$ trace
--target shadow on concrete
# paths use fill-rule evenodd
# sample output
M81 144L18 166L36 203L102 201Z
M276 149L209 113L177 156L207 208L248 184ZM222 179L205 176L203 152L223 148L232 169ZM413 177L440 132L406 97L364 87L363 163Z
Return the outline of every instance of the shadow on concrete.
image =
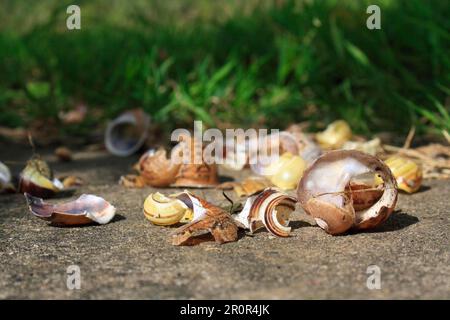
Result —
M236 181L235 180L233 177L225 175L219 175L218 180L219 178L219 183L232 182Z
M68 198L73 196L76 190L76 188L72 188L64 190L58 192L50 198L52 199L63 199Z
M180 245L183 246L193 246L201 244L207 242L215 242L215 240L213 236L210 232L205 232L205 233L191 237L182 244ZM244 230L240 229L238 231L238 241L247 235Z
M415 193L416 194L420 193L425 192L431 189L431 187L430 186L422 185L420 187ZM409 194L400 190L398 191L404 194Z
M80 228L99 227L103 225L93 222L88 224L82 225L61 225L50 223L49 225L53 227L62 228ZM118 214L116 214L113 218L108 224L110 224L118 222L126 219L127 218L122 215Z
M308 222L299 220L295 220L297 221L290 221L289 226L294 230L306 227L317 227L317 226Z
M380 226L372 230L368 230L365 232L371 233L375 233L388 232L397 231L408 227L420 221L418 218L407 213L402 212L399 210L393 212L386 222Z

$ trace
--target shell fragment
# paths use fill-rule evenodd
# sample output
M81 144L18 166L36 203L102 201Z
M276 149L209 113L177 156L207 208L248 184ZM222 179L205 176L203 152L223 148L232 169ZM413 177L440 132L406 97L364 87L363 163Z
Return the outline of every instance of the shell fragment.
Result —
M84 194L74 201L63 204L55 204L55 205L44 202L42 198L35 197L26 193L24 194L32 214L44 220L51 221L53 225L70 226L83 225L95 222L99 224L105 224L111 221L114 216L115 216L116 208L102 198L94 195L88 195Z
M266 227L267 230L274 235L282 237L287 237L292 229L288 227L289 221L289 216L295 209L296 198L290 196L273 188L268 188L259 194L248 198L243 210L239 214L234 217L236 221L245 228L253 232L262 227Z
M222 244L223 243L237 241L238 237L238 228L231 215L221 208L213 205L204 200L185 191L175 196L192 210L193 210L193 221L175 230L172 236L172 245L191 245L202 240L198 236L204 235L206 233L210 233L218 244Z

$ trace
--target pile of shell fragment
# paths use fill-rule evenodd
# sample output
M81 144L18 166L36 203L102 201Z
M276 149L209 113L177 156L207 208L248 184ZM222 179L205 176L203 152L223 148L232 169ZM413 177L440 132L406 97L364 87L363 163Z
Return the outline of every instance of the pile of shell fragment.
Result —
M231 189L240 197L244 197L245 201L242 210L225 210L188 191L170 195L164 195L158 192L149 195L144 204L144 216L153 224L163 226L183 224L172 233L172 244L177 245L198 243L198 236L208 233L219 243L237 241L239 228L254 232L262 227L277 237L288 237L291 230L289 226L290 217L298 202L307 214L312 216L320 227L330 234L340 234L352 229L366 229L373 228L384 222L394 210L397 199L397 186L407 192L414 192L420 187L422 176L420 166L414 162L404 158L390 157L384 162L375 156L381 148L380 140L376 139L364 142L351 141L352 133L347 123L343 121L334 122L324 131L312 136L305 134L295 125L280 133L279 145L280 157L275 161L265 166L257 165L251 167L254 173L259 175L251 176L240 181L217 184L217 167L207 164L174 166L162 150L145 154L140 160L138 166L139 175L132 177L126 176L122 178L121 183L129 187L145 185L161 187L199 187L215 185L216 189L226 190ZM246 164L225 162L226 169L240 171ZM202 175L196 175L198 165L204 168ZM296 197L290 195L286 191L296 189ZM132 182L142 179L137 185Z
M420 187L423 177L434 177L447 178L446 174L450 172L449 148L442 145L429 145L432 150L439 149L439 155L434 155L428 150L397 148L383 146L378 138L367 141L360 138L356 139L345 121L340 120L331 124L322 132L311 134L304 133L299 126L293 125L281 133L278 147L281 155L277 160L267 165L256 165L251 167L254 175L239 181L219 183L217 165L204 162L197 164L189 163L175 164L164 149L151 150L143 154L135 168L138 173L121 176L120 184L128 188L140 188L148 186L156 188L213 188L217 192L232 190L245 201L243 207L227 209L209 202L192 192L186 190L173 194L165 195L160 192L154 192L147 197L143 205L144 216L155 226L177 226L171 236L172 245L190 245L198 243L207 236L212 237L218 243L238 241L238 229L244 229L251 233L259 229L265 229L277 237L289 237L291 230L289 223L291 214L298 203L308 215L313 217L320 228L333 235L345 233L349 230L362 230L377 227L385 221L395 208L398 190L408 193L416 192ZM67 203L53 204L45 203L43 199L68 189L64 182L54 178L49 166L38 157L33 157L20 174L18 186L14 186L8 167L0 162L0 191L7 192L17 191L24 193L31 212L39 218L50 221L52 225L81 225L91 223L106 224L113 219L116 209L103 198L93 195L83 195L76 200ZM230 170L239 171L250 165L243 163L227 162L223 166ZM296 190L294 197L287 190ZM424 173L423 166L428 168ZM180 148L181 143L174 148Z

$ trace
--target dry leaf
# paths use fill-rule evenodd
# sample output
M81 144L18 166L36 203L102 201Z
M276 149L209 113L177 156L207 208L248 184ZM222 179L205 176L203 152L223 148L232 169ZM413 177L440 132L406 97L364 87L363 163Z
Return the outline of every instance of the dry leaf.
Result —
M269 187L273 186L272 183L263 177L258 177L252 176L246 178L241 182L225 182L216 187L219 189L226 190L233 189L236 193L238 197L249 196L259 192Z
M216 242L221 244L223 243L237 241L238 237L238 228L231 215L223 209L209 203L203 199L184 192L178 198L183 201L187 206L194 209L194 220L190 223L179 228L174 231L172 241L172 245L192 245L202 241L208 240L208 237L204 237L206 233L211 233Z

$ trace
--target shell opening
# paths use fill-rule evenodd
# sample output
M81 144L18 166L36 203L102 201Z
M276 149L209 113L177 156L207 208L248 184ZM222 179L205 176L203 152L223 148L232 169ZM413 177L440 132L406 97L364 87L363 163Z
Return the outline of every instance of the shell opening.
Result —
M146 141L148 134L148 130L150 123L150 117L140 110L136 110L134 111L130 111L123 114L110 123L107 128L105 134L105 144L108 151L117 156L128 156L139 150Z

